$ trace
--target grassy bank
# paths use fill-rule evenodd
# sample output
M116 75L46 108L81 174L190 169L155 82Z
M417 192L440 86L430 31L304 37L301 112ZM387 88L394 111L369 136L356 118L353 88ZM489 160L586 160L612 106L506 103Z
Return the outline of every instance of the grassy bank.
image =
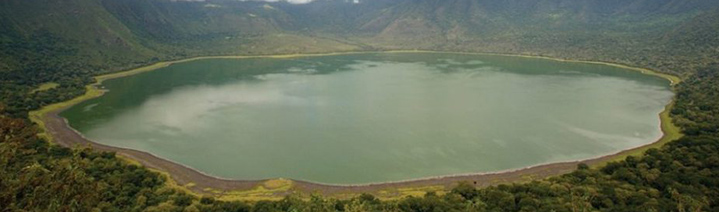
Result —
M633 156L638 157L643 155L643 153L652 148L660 148L664 145L672 141L674 141L684 136L681 132L681 130L678 126L674 125L673 121L670 115L670 112L674 106L674 100L659 114L660 120L660 127L663 134L660 139L652 143L622 152L606 160L596 164L592 165L593 168L599 168L605 165L610 162L615 162L620 161L624 159L628 156Z

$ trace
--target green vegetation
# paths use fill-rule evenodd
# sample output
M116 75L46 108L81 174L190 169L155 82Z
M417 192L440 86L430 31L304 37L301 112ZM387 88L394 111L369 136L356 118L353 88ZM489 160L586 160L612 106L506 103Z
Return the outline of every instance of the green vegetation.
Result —
M96 0L41 1L9 0L0 3L0 204L4 211L304 211L591 211L719 211L719 67L719 2L713 0L621 1L599 1L541 0L532 2L448 0L367 0L355 5L341 1L320 1L306 5L234 1ZM68 100L81 96L97 74L129 69L157 62L206 55L247 55L392 49L417 49L533 55L582 60L603 61L641 67L681 76L682 82L676 85L677 98L670 114L686 136L658 148L648 150L641 156L632 156L596 169L583 166L569 174L533 182L477 189L464 183L443 196L433 193L397 200L380 201L370 195L362 195L346 200L327 199L317 196L307 199L289 196L280 201L261 201L254 203L226 202L207 197L196 197L168 186L165 177L119 159L114 154L58 147L39 137L37 128L28 121L28 112L49 104ZM32 91L51 81L58 84L52 89ZM217 6L206 7L209 2Z

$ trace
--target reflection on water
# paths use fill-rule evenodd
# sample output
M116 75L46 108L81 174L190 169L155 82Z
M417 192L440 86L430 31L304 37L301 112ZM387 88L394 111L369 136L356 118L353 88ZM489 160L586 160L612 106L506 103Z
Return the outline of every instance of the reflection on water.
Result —
M216 59L177 64L160 70L108 81L104 85L112 91L104 96L73 107L62 114L77 129L93 140L106 144L143 150L221 177L244 179L283 177L330 183L366 183L475 172L496 171L555 161L580 159L609 153L653 141L660 135L657 115L672 96L666 80L608 66L568 63L522 58L441 54L363 54L292 59Z

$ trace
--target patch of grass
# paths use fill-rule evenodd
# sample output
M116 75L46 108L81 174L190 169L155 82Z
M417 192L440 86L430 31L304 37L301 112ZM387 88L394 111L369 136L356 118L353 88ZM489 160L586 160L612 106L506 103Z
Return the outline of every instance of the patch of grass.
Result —
M193 187L196 186L196 184L192 182L186 184L182 187L191 188Z
M272 179L268 180L252 189L248 190L224 191L216 191L210 188L210 191L221 194L217 198L218 200L227 201L250 201L273 200L278 200L283 198L285 194L291 193L294 185L292 180L280 178L278 179Z
M382 193L385 195L377 195L377 198L384 200L396 200L411 196L418 197L423 197L426 193L431 192L435 192L439 195L442 195L446 193L445 187L440 185L432 186L410 187L401 187L394 189L388 190L384 190L387 191Z
M30 91L31 94L34 93L43 91L53 89L59 86L59 84L54 82L47 82L42 84L36 88Z
M194 186L196 184L192 182L191 182L185 185L181 185L179 184L171 178L170 174L167 172L162 171L148 168L148 170L153 171L161 175L166 179L165 182L164 186L168 188L178 190L183 192L197 197L201 197L201 195L199 195L191 190L190 188Z

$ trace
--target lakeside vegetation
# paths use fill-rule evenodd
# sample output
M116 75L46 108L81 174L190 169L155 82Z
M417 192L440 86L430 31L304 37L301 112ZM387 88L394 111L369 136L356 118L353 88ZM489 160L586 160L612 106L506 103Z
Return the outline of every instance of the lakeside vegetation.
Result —
M573 0L565 9L542 9L538 7L497 4L492 12L468 12L451 16L430 7L474 6L469 1L455 0L436 5L433 1L381 3L356 9L331 10L346 15L371 14L353 19L367 22L330 24L313 20L337 20L323 17L299 18L295 26L286 18L277 18L280 26L267 24L274 18L303 12L299 10L270 10L255 14L264 18L251 29L262 29L226 39L237 32L193 27L199 24L187 20L197 14L215 17L234 17L231 15L199 12L205 3L158 1L131 1L73 0L65 4L48 2L38 3L17 0L0 2L0 140L0 208L10 211L327 211L670 211L719 211L719 96L718 33L719 13L713 5L717 1L698 1L686 4L670 1L663 7L621 4L586 7ZM118 159L114 154L59 147L38 136L38 128L29 121L28 112L53 103L65 101L81 96L96 74L128 69L161 61L202 55L316 52L331 52L339 49L402 48L540 55L571 59L604 61L652 69L681 76L683 81L676 85L676 100L670 114L685 136L658 148L597 168L582 166L570 174L530 182L477 189L467 184L459 185L443 196L432 193L398 200L382 201L367 194L344 200L328 199L319 196L303 199L291 195L280 201L260 201L255 203L218 201L210 197L196 197L167 185L166 177ZM296 34L291 42L262 46L273 41L265 36L279 32ZM348 39L338 41L313 34L291 30L296 28L336 35ZM344 28L335 26L358 26L366 31L343 33ZM48 82L58 83L55 88L30 92ZM497 18L490 22L477 21L471 14ZM276 3L273 8L286 9L292 5ZM152 27L163 21L173 23L159 28ZM461 29L470 33L447 33L452 29ZM233 25L237 31L251 27ZM197 46L214 46L203 51ZM415 32L401 26L415 26ZM372 13L384 8L391 12ZM305 48L305 44L317 45L312 49ZM333 8L324 4L311 7ZM265 3L253 2L246 5L261 5ZM513 20L508 19L516 13L520 15ZM561 21L552 21L557 14ZM239 20L229 18L209 20ZM367 16L379 17L369 21ZM580 8L594 8L591 12Z

